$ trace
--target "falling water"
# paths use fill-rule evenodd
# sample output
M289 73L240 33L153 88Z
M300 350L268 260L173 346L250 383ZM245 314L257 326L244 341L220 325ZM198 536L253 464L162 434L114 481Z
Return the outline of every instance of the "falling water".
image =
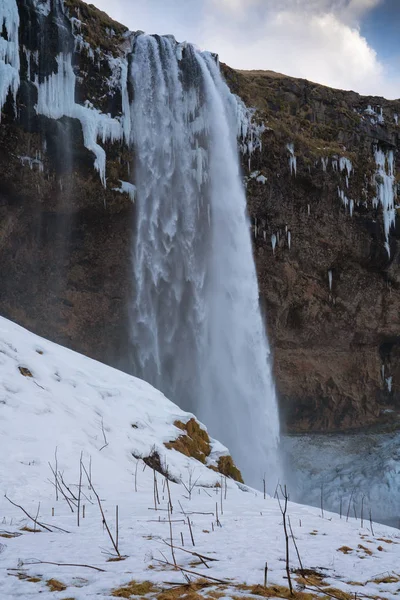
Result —
M132 309L132 335L136 373L156 386L185 409L192 411L208 426L210 433L229 447L247 482L259 486L265 472L271 489L275 486L278 469L279 419L269 360L269 350L259 306L259 294L237 148L236 100L224 82L214 58L187 45L179 47L173 38L139 35L135 41L131 68L134 96L131 109L137 195L137 228L133 251L135 291Z

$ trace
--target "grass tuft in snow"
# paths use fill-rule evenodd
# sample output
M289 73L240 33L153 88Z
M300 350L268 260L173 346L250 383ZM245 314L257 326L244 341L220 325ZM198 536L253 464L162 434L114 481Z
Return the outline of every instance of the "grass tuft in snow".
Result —
M155 592L157 590L151 582L147 581L140 583L135 582L137 581L132 581L124 587L122 587L115 590L110 594L114 597L121 598L131 598L131 596L140 596L142 597L148 594Z
M178 420L174 422L175 426L185 432L185 435L180 436L179 438L165 444L166 448L171 450L174 449L188 457L191 457L205 464L207 458L211 453L211 442L208 434L200 425L196 420L192 418L185 424Z

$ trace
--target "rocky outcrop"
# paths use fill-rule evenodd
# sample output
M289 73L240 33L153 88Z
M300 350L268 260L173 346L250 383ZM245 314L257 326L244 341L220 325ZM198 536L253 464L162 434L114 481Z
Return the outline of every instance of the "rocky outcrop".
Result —
M400 113L400 101L390 102L381 98L365 97L268 72L238 73L226 68L226 77L232 88L250 105L257 106L266 125L263 151L252 160L253 177L248 178L248 204L255 236L255 250L262 298L265 305L269 333L274 355L274 367L281 406L290 430L337 430L393 421L393 412L400 408L400 262L399 229L397 221L389 236L390 256L386 246L383 207L376 200L382 174L377 174L376 151L389 158L392 151L398 174L400 170L400 128L397 117Z
M386 237L383 221L389 222L396 210L375 201L381 186L389 181L389 157L393 151L393 165L400 173L400 103L364 97L268 72L238 72L223 66L230 88L257 111L257 118L265 124L262 150L243 160L260 287L273 352L277 389L286 423L291 431L349 429L393 420L393 411L400 410L400 232L397 223ZM132 286L130 250L135 210L124 181L129 183L132 157L124 143L125 127L123 86L125 49L131 42L127 29L79 0L65 0L65 11L58 0L17 0L21 22L19 38L21 83L15 103L11 92L2 110L0 129L0 313L46 337L115 366L128 369L129 338L127 324L127 308ZM39 87L57 71L57 56L69 57L75 80L75 101L82 109L61 109L50 102L40 111ZM83 126L85 107L101 115L102 128L120 127L121 135L105 135L99 151ZM106 152L105 181L99 163L102 147ZM377 166L377 156L383 156L383 167Z

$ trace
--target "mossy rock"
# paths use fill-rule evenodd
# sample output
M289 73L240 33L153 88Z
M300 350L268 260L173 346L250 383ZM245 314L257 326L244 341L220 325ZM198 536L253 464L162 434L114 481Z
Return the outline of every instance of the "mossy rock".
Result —
M175 421L174 425L179 429L180 429L186 433L175 440L165 443L166 449L174 449L188 457L194 458L204 464L206 463L206 458L211 454L211 445L208 433L200 427L199 423L193 418L186 423L179 421Z
M225 476L241 483L245 483L244 482L242 475L239 469L235 465L231 456L227 455L228 456L221 456L218 461L218 465L217 468L220 473Z

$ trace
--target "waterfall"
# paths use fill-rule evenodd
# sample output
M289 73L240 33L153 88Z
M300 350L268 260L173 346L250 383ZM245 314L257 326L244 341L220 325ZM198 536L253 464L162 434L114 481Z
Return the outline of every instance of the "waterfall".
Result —
M130 74L133 90L131 108L132 142L135 159L136 211L136 230L133 245L134 295L131 310L131 330L136 374L152 383L182 407L195 413L207 426L211 434L229 447L247 482L259 486L265 473L270 491L275 487L279 469L278 449L279 419L270 363L269 350L259 305L259 294L237 148L237 101L223 81L214 57L189 45L178 45L173 38L142 35L135 37Z

